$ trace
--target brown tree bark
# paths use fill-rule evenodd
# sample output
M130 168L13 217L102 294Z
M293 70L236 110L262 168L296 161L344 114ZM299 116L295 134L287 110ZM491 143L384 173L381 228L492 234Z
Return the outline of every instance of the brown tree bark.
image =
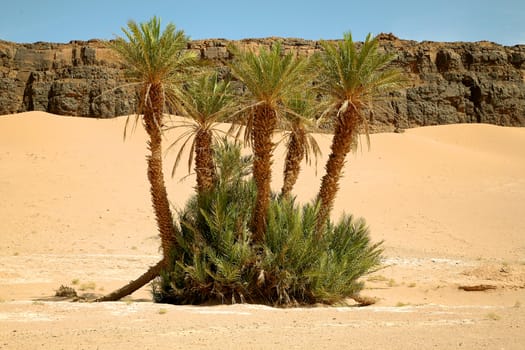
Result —
M337 118L331 148L331 152L325 167L326 173L322 178L320 190L318 196L320 203L320 207L317 222L317 233L320 237L324 229L333 207L336 195L339 188L339 181L342 175L342 169L345 163L345 159L350 150L357 132L357 127L361 118L356 110L351 108Z
M195 169L197 181L197 189L199 194L201 194L210 191L213 187L216 179L215 166L213 159L212 142L212 136L211 131L207 130L199 131L195 137L196 148L195 159Z
M283 185L281 191L281 196L284 197L289 196L298 178L300 171L301 167L301 163L304 157L305 151L304 138L305 140L305 132L301 129L297 129L291 136L288 146L287 155L286 155L284 172Z
M131 294L145 285L151 281L158 276L159 276L161 271L164 266L164 260L160 260L156 265L152 266L142 275L138 278L130 282L124 286L117 290L113 291L113 292L95 300L96 302L115 301L119 300L124 297Z
M150 184L150 192L158 230L161 239L161 243L164 259L169 258L176 243L176 238L173 223L173 218L168 198L164 180L162 154L162 124L164 100L163 92L161 84L150 84L149 97L144 108L144 114L143 118L146 131L149 136L148 146L150 153L147 157L148 168L147 173Z
M253 242L260 243L264 241L271 190L270 186L271 182L271 166L272 162L271 158L274 147L272 140L273 134L277 121L277 117L275 111L269 106L265 104L255 107L253 120L252 143L254 155L253 170L253 176L256 184L257 190L256 200L252 217L252 224Z

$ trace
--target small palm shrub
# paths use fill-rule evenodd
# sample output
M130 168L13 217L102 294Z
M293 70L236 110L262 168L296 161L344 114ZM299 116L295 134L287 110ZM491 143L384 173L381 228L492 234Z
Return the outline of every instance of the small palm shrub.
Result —
M248 176L249 158L240 158L240 146L224 143L215 153L218 178L217 184L212 191L199 198L195 195L179 214L178 225L181 233L172 264L153 284L153 293L155 301L182 304L197 304L211 302L226 303L249 302L283 306L319 303L333 304L358 294L364 285L359 278L379 266L381 255L380 243L372 244L365 221L345 214L337 223L328 222L320 236L316 231L316 218L320 207L316 204L297 205L293 198L273 196L269 209L265 239L262 243L254 244L249 227L256 194L254 181Z
M306 304L320 303L333 304L353 296L357 296L363 287L363 282L359 281L360 277L370 272L379 266L381 258L381 243L372 244L369 235L369 230L363 218L356 220L350 215L345 215L335 224L329 222L321 236L316 234L316 218L318 214L319 206L310 204L299 206L289 199L272 200L270 209L267 232L260 270L265 282L259 285L265 289L265 295L272 304Z
M180 233L177 250L173 252L174 259L170 270L164 272L153 284L153 293L155 301L182 304L195 304L213 301L222 303L237 302L244 302L244 296L250 288L247 284L255 278L249 275L255 271L249 267L254 265L256 260L250 237L249 222L256 191L253 181L245 178L250 172L251 156L242 157L240 146L224 141L213 150L216 166L217 182L212 190L190 199L184 209L180 211L178 223Z

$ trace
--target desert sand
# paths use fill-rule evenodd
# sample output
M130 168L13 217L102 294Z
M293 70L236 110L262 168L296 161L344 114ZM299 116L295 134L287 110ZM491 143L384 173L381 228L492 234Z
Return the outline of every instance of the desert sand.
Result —
M146 138L141 126L123 142L124 118L103 120L56 116L39 111L0 117L0 349L178 349L201 348L264 349L276 348L441 349L525 349L525 129L480 125L452 125L411 129L401 134L371 134L371 151L365 147L348 158L333 218L345 211L366 218L375 241L384 240L384 269L363 278L367 284L362 294L379 299L375 305L366 307L325 307L278 309L257 305L203 306L173 306L153 303L147 287L123 301L97 304L54 300L53 296L59 285L70 285L82 293L104 294L138 276L161 257L145 172ZM310 201L318 189L330 143L329 135L317 136L324 154L317 168L304 168L295 190L299 201ZM171 202L178 209L193 192L194 176L187 176L187 167L181 166L173 179L166 177ZM280 145L276 151L273 187L280 189L284 149ZM486 291L464 291L457 287L483 285L494 287ZM175 153L166 154L166 174L170 173ZM166 145L177 136L166 134Z

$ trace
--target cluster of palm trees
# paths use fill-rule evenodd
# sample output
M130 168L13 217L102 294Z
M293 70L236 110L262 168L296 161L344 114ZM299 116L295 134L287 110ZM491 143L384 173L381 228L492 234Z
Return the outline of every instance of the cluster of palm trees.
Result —
M356 143L358 134L367 121L363 111L371 108L374 99L402 86L403 78L400 71L387 67L394 57L379 51L377 39L369 35L358 49L350 34L345 34L343 40L336 42L321 42L322 50L310 58L298 57L292 53L285 53L280 43L276 42L270 49L262 48L258 52L242 50L232 45L228 48L234 58L229 67L232 77L244 85L246 92L241 96L235 93L228 81L219 79L218 74L198 67L198 58L187 47L188 37L171 23L162 30L160 20L154 16L150 21L139 24L131 20L123 31L126 37L119 37L111 44L127 66L131 75L140 85L140 99L137 112L149 137L148 174L153 207L161 240L163 259L137 280L100 300L116 300L140 287L159 274L163 267L168 266L176 241L176 232L165 186L162 162L162 132L168 128L186 127L185 131L170 147L179 148L173 172L181 160L183 149L190 149L189 167L194 163L198 196L212 190L216 180L213 146L219 136L216 126L218 122L230 122L240 125L237 134L244 133L244 142L253 149L253 177L257 190L251 222L252 241L256 244L264 241L271 195L272 158L275 147L274 135L277 130L284 130L288 140L281 197L290 197L304 159L309 161L320 153L319 147L310 133L318 120L330 118L334 136L317 200L320 209L317 219L317 232L322 233L333 207L346 155ZM186 119L184 123L173 124L166 117L166 105Z

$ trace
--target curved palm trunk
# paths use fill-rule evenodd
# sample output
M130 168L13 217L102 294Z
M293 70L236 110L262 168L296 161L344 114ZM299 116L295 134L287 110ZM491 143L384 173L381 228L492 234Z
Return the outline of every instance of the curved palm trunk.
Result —
M299 172L300 174L301 163L304 157L305 152L305 148L304 141L305 137L305 133L303 129L297 129L291 136L286 157L285 164L283 184L281 191L281 196L284 197L289 196L298 178Z
M145 285L158 276L159 276L161 271L164 266L164 258L155 265L150 267L145 273L135 280L132 281L127 284L119 289L109 294L95 300L96 302L115 301L119 300L124 297L131 294Z
M264 239L266 228L267 216L270 200L271 190L270 186L271 182L271 158L274 146L272 139L273 134L277 121L277 117L275 111L269 106L265 104L255 107L253 123L252 142L254 155L253 168L253 176L256 184L257 190L256 200L252 217L252 230L254 243L262 243Z
M352 108L339 117L337 120L331 147L331 153L325 167L326 173L322 179L320 190L318 196L318 200L320 203L320 207L317 220L317 233L320 237L322 233L332 210L337 192L339 188L339 181L342 175L342 169L345 163L345 159L351 148L353 140L359 124L360 117L358 112Z
M201 194L209 191L213 188L216 178L214 160L213 162L212 139L212 133L208 130L202 130L204 131L199 131L195 137L195 169L197 180L197 190L199 194Z
M152 204L154 211L161 240L161 245L163 253L163 259L153 266L148 269L144 274L117 290L101 298L96 301L116 301L134 292L142 287L158 276L163 268L168 266L171 258L171 253L176 243L175 230L173 224L173 219L168 200L164 179L162 163L162 134L161 130L162 120L162 108L164 103L162 91L162 86L159 84L151 84L149 91L149 98L144 107L144 114L143 119L145 128L150 138L148 142L148 146L150 153L147 157L148 168L147 173L150 184L150 191L152 198Z
M154 212L160 237L164 260L168 259L176 243L176 239L172 215L165 185L163 172L162 151L162 130L161 132L163 114L164 98L161 84L151 84L149 91L149 100L144 107L144 114L143 118L146 131L149 136L148 146L150 153L147 157L148 168L147 173L150 184L150 190Z

